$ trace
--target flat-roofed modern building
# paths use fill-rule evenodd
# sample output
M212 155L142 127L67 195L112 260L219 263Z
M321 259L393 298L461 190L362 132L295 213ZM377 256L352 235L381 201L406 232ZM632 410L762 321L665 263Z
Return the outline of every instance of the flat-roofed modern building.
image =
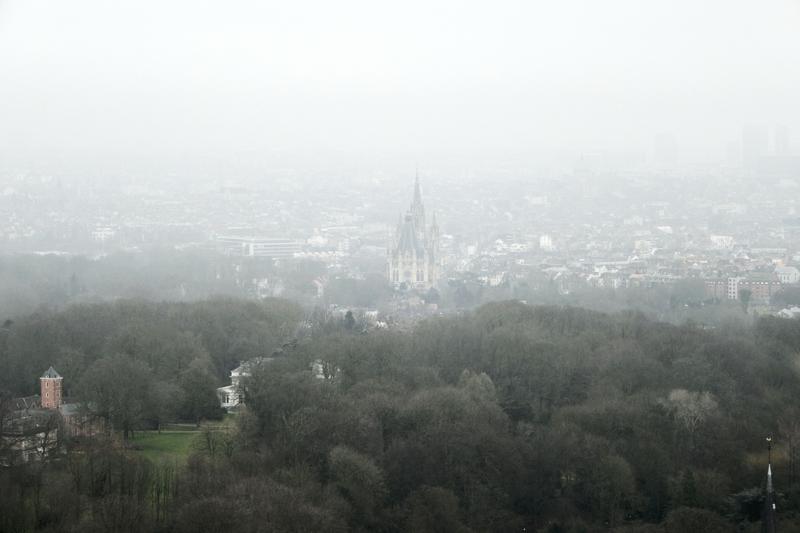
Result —
M229 254L250 257L260 257L283 258L291 257L300 252L300 246L298 242L290 239L271 238L267 238L248 236L216 236L216 242L221 251Z

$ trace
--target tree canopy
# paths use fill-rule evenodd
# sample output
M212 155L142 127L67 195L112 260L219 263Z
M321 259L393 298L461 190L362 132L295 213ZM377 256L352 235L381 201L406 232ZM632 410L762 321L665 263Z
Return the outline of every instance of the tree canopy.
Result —
M765 435L775 435L773 458L782 529L798 528L798 510L796 398L800 397L800 321L764 317L749 326L710 328L654 322L635 312L607 314L569 307L534 307L515 302L496 302L467 313L419 322L412 330L353 331L344 324L315 330L256 365L242 384L247 406L227 433L209 436L184 469L174 472L176 486L155 515L151 507L137 508L143 519L118 526L120 531L209 531L223 529L287 531L613 531L617 532L726 531L757 529L766 464ZM118 431L135 428L136 417L197 419L210 405L210 397L189 391L208 391L238 361L269 353L295 332L302 313L282 300L258 304L218 300L182 305L126 302L18 318L3 330L0 361L13 377L3 376L6 386L32 380L52 357L78 382L73 392L91 401ZM74 455L45 475L74 484L83 509L100 506L113 488L91 488L81 471L102 464L113 475L134 470L145 494L166 474L121 456L120 462L103 462L101 451ZM75 513L48 515L58 529L76 530L102 515ZM154 413L143 398L175 394L179 399L177 413ZM60 509L66 503L47 493L42 508ZM127 382L117 391L104 386L123 375ZM3 473L0 479L8 488L17 483ZM26 520L17 506L6 515ZM19 495L0 505L13 507Z

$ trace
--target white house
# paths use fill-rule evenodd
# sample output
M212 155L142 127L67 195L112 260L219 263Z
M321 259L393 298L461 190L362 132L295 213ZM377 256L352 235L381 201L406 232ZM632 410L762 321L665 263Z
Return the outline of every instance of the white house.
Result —
M230 372L231 385L217 388L217 395L219 399L221 407L229 411L244 403L244 396L241 387L241 380L251 375L253 367L260 364L270 362L274 358L266 357L260 357L242 363Z
M776 313L776 316L783 318L791 319L795 319L800 316L800 307L793 306L791 307L782 309Z
M259 357L252 360L244 362L230 372L231 385L217 388L217 395L220 402L220 406L228 411L235 411L237 407L245 404L244 392L242 388L242 379L251 376L254 367L274 361L274 357ZM341 373L339 368L321 359L317 359L311 363L310 368L313 376L318 379L333 380Z

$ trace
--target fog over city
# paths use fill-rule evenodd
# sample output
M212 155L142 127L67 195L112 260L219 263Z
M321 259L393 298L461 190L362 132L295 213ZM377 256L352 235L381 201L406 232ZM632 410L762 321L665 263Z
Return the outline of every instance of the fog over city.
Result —
M800 29L800 0L418 1L0 0L0 532L309 532L766 533L800 531Z
M711 160L724 157L726 143L738 140L742 124L782 124L800 131L800 69L796 68L800 3L794 0L759 2L714 0L647 3L637 1L485 2L457 1L385 3L344 1L253 2L171 1L106 2L101 0L67 2L4 0L0 5L0 138L4 154L21 152L27 161L40 161L55 153L80 154L87 170L93 170L91 153L131 154L144 159L176 150L233 160L273 153L296 152L298 164L319 154L342 153L355 162L382 154L400 155L433 163L448 155L470 163L477 155L525 154L528 164L540 153L650 152L655 134L671 134L687 157Z

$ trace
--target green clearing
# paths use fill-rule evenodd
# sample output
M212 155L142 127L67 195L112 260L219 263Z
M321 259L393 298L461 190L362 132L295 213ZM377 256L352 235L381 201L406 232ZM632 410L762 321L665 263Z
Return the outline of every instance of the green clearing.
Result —
M173 462L184 463L189 455L194 441L200 431L174 430L160 432L154 431L144 431L135 433L130 442L135 447L135 451L154 463L163 462Z
M135 432L130 441L132 451L155 463L167 462L172 463L184 464L193 448L203 429L209 429L217 431L232 427L236 418L226 415L222 420L218 421L203 422L200 428L194 423L181 423L165 424L160 432L153 430Z

